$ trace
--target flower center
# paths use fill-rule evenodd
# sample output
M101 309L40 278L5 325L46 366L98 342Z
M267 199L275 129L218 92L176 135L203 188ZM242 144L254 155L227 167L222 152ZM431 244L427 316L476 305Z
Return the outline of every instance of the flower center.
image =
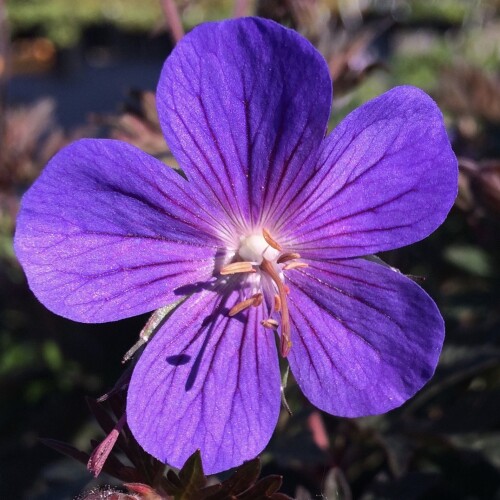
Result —
M267 229L263 229L261 234L257 233L241 237L236 260L224 266L220 271L221 276L242 273L256 273L254 294L250 297L235 305L229 312L229 316L233 316L250 307L259 307L263 302L264 295L268 295L267 303L272 304L271 308L275 313L279 313L281 321L281 353L283 357L287 356L291 347L289 311L287 300L289 289L284 283L284 271L306 267L305 263L295 261L301 257L298 253L284 252L279 243L275 241ZM264 327L276 330L280 323L270 317L261 323ZM262 280L268 280L269 286L264 286Z
M271 261L275 261L279 255L280 251L272 247L266 240L263 235L257 234L253 234L245 237L241 237L238 253L241 259L245 261L251 262L256 265L260 265L264 259Z

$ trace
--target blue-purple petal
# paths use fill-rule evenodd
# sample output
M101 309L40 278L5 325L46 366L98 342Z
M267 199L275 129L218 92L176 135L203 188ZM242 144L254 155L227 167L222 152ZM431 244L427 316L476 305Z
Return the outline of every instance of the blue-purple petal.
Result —
M434 302L420 287L400 273L388 267L363 259L356 259L334 262L314 262L309 268L288 272L291 291L289 297L292 328L292 347L288 358L292 372L305 395L315 406L329 413L340 416L353 417L383 413L399 406L415 394L433 376L444 338L444 322Z
M15 250L27 276L29 285L39 300L55 313L81 322L100 322L116 320L153 310L180 298L177 287L212 279L215 257L224 240L225 228L209 214L210 207L200 207L188 182L177 173L154 158L125 143L108 140L81 140L63 149L52 159L39 178L23 198L15 235Z
M244 461L255 457L267 445L276 425L280 408L280 378L274 334L261 326L263 311L261 307L246 310L231 318L226 314L230 308L244 298L241 291L231 291L227 288L221 292L204 291L189 298L180 306L147 346L135 367L128 391L127 410L127 421L137 441L149 453L171 466L180 467L193 452L200 449L205 474L213 474L239 465Z
M157 97L160 122L170 148L189 179L199 190L200 196L218 206L218 213L239 222L244 229L271 224L281 216L289 194L311 174L318 155L318 149L325 133L331 105L331 83L325 60L309 42L298 34L271 21L255 18L247 18L217 23L206 23L196 28L181 41L166 62L158 86Z
M413 87L397 87L358 108L345 118L324 141L315 179L299 195L302 206L289 212L288 219L280 227L283 241L307 258L332 259L362 256L400 247L420 240L432 233L444 220L452 206L457 193L457 161L449 142L441 113L432 99L422 91Z

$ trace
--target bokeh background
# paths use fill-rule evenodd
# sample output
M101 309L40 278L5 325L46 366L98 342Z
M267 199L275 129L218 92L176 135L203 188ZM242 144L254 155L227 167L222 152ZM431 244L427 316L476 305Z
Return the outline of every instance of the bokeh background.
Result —
M52 315L31 294L11 248L19 199L57 149L79 137L114 137L126 140L174 165L158 128L153 94L162 63L183 32L204 21L253 14L271 18L302 33L326 56L334 82L333 126L356 106L396 85L413 83L432 95L444 113L451 141L460 163L460 194L447 222L424 242L381 256L404 273L414 275L437 302L447 322L447 339L435 377L419 394L401 408L382 416L348 420L319 413L303 398L291 380L287 392L293 416L283 412L276 434L262 456L263 474L283 474L283 492L299 499L500 499L500 2L496 0L161 0L0 0L0 499L69 499L96 485L114 483L106 474L94 480L84 467L41 444L39 438L56 438L89 452L89 440L103 437L89 412L84 396L98 397L112 387L122 370L121 357L135 341L147 317L102 325L80 325Z

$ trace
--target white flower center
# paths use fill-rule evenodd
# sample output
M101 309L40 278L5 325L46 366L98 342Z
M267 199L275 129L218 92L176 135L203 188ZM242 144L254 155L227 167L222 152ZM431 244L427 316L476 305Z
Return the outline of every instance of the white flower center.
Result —
M271 261L275 261L279 255L280 251L270 246L261 234L255 234L241 238L238 253L241 258L245 261L251 262L260 265L264 259Z
M280 344L281 355L286 358L292 345L290 334L291 327L287 297L290 292L289 287L284 284L284 271L306 267L306 263L295 261L300 258L300 254L293 252L285 252L267 228L262 228L262 234L253 234L241 237L237 255L231 252L230 261L220 269L220 274L224 276L242 273L247 275L244 282L246 286L250 285L252 295L233 306L227 314L231 317L251 307L259 307L264 301L274 313L279 313L281 321ZM279 324L274 318L269 318L262 321L264 327L276 330Z

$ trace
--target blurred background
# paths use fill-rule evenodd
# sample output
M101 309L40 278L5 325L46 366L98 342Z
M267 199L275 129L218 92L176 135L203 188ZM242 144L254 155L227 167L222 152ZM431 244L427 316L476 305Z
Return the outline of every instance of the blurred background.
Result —
M0 0L0 499L69 499L98 484L114 484L106 474L94 480L85 467L41 444L39 438L56 438L89 452L91 439L103 438L88 409L84 396L98 397L111 388L122 371L121 357L135 341L147 317L102 325L80 325L50 314L31 294L11 248L19 200L52 155L68 142L80 137L116 137L130 142L174 165L158 127L153 94L162 63L183 33L202 21L245 15L269 17L302 33L325 55L334 81L333 126L358 105L396 85L413 83L431 94L444 113L451 141L460 163L460 194L447 222L424 242L381 256L404 273L422 277L420 283L438 303L447 324L447 339L435 377L420 393L401 408L382 416L348 420L321 414L308 403L291 381L287 393L293 416L283 412L276 434L262 456L263 474L283 474L282 491L299 499L500 499L500 0L97 0Z

